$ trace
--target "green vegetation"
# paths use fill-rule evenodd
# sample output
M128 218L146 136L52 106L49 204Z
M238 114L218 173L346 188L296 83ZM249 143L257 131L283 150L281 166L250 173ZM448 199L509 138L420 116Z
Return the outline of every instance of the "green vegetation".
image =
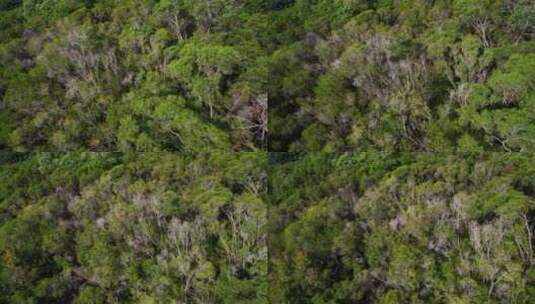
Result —
M0 0L0 304L75 303L293 304L496 303L535 303L535 0Z
M273 157L270 178L270 291L271 303L533 303L535 299L535 255L533 250L535 227L535 156L507 155L499 153L468 154L456 156L417 154L394 155L383 153L339 154L308 153L304 156L288 155Z
M113 153L40 153L25 155L3 153L0 165L0 303L18 304L29 303L266 303L267 283L266 207L262 200L266 188L265 153L234 154L205 154L196 158L160 153L119 154Z
M0 3L0 86L1 108L0 145L21 151L51 151L81 149L96 151L159 151L254 150L266 147L269 103L270 151L312 151L332 152L377 149L383 151L417 151L457 153L481 151L521 152L534 150L535 68L535 4L528 0L294 0L135 0L121 1L87 0L83 1L5 0Z
M27 0L21 1L1 0L0 9L0 148L9 148L20 152L89 150L94 151L177 151L198 152L218 150L227 151L237 150L242 151L258 150L265 146L267 129L267 73L262 59L267 53L266 38L259 34L267 31L267 16L260 1L186 0L140 0L118 1L92 0L79 1L65 0Z
M274 15L274 26L280 31L277 48L270 57L269 107L270 111L270 151L320 151L329 152L377 149L381 151L423 151L441 153L456 153L480 151L524 152L535 150L535 3L528 0L390 0L378 1L356 0L296 0L294 5Z

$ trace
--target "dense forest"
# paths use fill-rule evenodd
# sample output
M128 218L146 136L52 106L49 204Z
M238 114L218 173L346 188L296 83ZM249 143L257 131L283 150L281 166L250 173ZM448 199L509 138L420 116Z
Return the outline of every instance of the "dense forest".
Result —
M535 4L529 0L295 0L173 0L85 1L1 0L0 5L0 81L1 110L0 145L21 151L86 149L92 151L153 151L254 150L266 148L269 115L270 151L321 151L330 152L356 150L451 152L495 151L515 152L534 150Z
M494 154L462 155L411 154L391 155L384 153L339 154L309 153L303 156L283 154L271 158L272 170L270 175L269 218L270 295L271 303L423 303L467 304L472 303L535 303L535 258L534 251L535 197L535 156Z
M128 153L68 153L3 154L0 166L0 303L80 303L265 303L267 284L266 206L262 199L266 189L266 157L264 153L230 154L216 154L188 157L159 153Z
M535 2L528 0L390 0L368 1L353 0L317 1L296 1L294 5L276 15L274 26L283 33L277 49L271 54L269 93L270 151L321 151L328 152L376 149L383 151L412 151L444 153L487 151L521 152L535 150Z
M73 303L77 304L138 303L232 304L237 303L387 304L402 303L535 303L535 2L531 0L0 0L0 304Z
M164 0L160 1L146 0L116 1L33 0L29 1L0 0L0 121L0 145L22 152L33 151L63 151L81 149L92 151L180 151L197 152L217 150L257 150L265 146L267 130L267 74L263 57L268 52L267 39L262 36L269 24L262 4L235 0Z

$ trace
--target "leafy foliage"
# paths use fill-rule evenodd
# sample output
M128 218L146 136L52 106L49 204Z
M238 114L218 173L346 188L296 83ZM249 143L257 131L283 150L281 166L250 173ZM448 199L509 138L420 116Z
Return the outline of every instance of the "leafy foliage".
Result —
M0 165L0 257L0 273L1 303L183 303L266 303L267 248L265 227L267 220L266 207L262 199L265 192L265 155L261 153L235 154L207 154L197 157L158 153L127 154L111 153L73 153L64 154L44 153L12 156L13 160Z
M423 1L297 1L283 11L274 14L274 27L280 24L280 42L270 57L270 126L271 132L270 151L366 151L370 149L385 151L419 151L445 153L459 153L477 150L517 152L532 151L534 147L533 118L533 40L534 36L532 14L535 7L531 1L476 1L466 0ZM292 23L282 32L283 22Z
M529 0L0 0L0 303L394 303L535 303L535 204L535 89L535 1Z
M416 154L390 155L386 153L353 153L341 154L309 153L303 156L272 159L273 168L270 175L270 266L271 301L277 303L528 303L534 302L533 276L535 257L533 250L535 229L534 158L528 155L506 155L498 153L466 154L457 156Z
M268 53L261 38L253 34L267 26L265 8L237 1L101 1L33 1L4 1L0 3L0 65L0 145L20 152L89 150L94 151L179 151L194 152L243 150L252 151L264 148L267 137L267 102L262 101L266 93L267 71L257 69L256 59ZM172 99L173 109L162 116L162 111L167 110Z

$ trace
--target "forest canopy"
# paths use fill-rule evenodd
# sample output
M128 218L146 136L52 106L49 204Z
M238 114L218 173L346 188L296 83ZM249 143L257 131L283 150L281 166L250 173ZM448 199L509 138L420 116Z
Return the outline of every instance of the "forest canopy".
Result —
M263 303L313 304L476 303L535 303L535 0L0 0L0 304L67 303L81 304L120 303L248 304Z
M367 153L345 154L308 153L302 156L271 157L269 219L270 297L271 303L521 303L535 302L535 256L533 251L535 215L535 157L524 155L506 155L499 153L448 155Z
M265 153L231 154L206 154L198 158L159 153L120 154L116 153L37 153L26 155L2 154L0 167L0 303L20 304L29 303L266 303L267 281L266 207L262 198L266 190Z
M21 152L44 151L176 151L195 152L244 150L248 152L264 148L267 137L267 73L262 59L268 52L267 39L258 33L267 32L268 24L264 5L258 2L197 0L177 0L85 1L1 0L0 6L0 146Z
M534 151L535 145L535 3L528 0L428 0L348 1L298 0L292 6L275 14L273 26L281 31L277 49L271 54L269 93L270 151L322 151L326 152L379 150L384 151L410 151L448 153L485 151L512 152Z
M180 151L197 152L209 150L244 151L263 149L280 152L319 151L332 152L376 149L382 151L410 151L446 153L486 151L509 152L534 151L534 139L535 4L528 0L395 0L379 1L357 0L140 0L118 1L90 0L81 1L3 0L0 4L0 145L19 151L61 151L81 149L93 151Z

